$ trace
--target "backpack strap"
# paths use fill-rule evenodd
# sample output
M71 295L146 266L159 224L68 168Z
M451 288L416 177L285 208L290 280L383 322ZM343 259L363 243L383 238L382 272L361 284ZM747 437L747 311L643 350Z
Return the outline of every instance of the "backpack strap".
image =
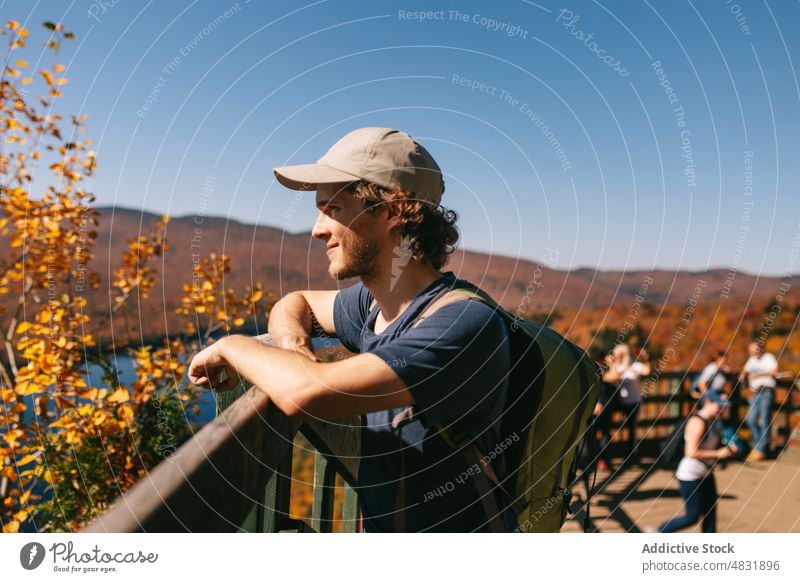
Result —
M525 505L520 502L504 488L493 469L490 463L482 463L485 457L477 445L471 444L465 451L465 455L469 461L470 456L476 460L479 465L483 465L483 470L478 475L484 475L504 496L517 515L525 509Z
M471 296L465 297L466 293L461 291L468 291L460 288L456 289L444 288L431 299L423 310L412 323L411 328L415 327L425 319L439 309L449 304L461 301L472 297ZM375 307L377 302L374 298L369 309L370 314Z
M394 516L395 526L395 533L406 533L406 527L405 515L406 509L406 494L405 454L401 443L397 452L400 456L400 463L401 469L395 499L395 512Z
M423 311L417 317L412 324L411 328L415 327L425 319L443 307L447 305L468 299L463 293L460 293L461 289L456 289L444 288L436 295L429 302Z
M490 463L483 464L484 455L478 446L473 443L463 449L464 455L468 462L475 462L482 468L475 476L476 486L480 494L486 515L491 518L490 523L492 531L504 532L501 513L497 505L494 490L499 490L517 515L524 509L520 502L503 487ZM477 288L465 287L444 289L432 299L428 305L413 323L412 328L446 305L466 300L477 300L498 311L502 316L505 312L494 301L480 293ZM439 435L453 448L458 448L457 442L441 425L437 426Z
M522 511L522 506L502 485L490 463L483 464L484 456L477 445L473 444L461 449L468 463L475 463L481 468L473 478L486 516L489 522L491 533L505 533L503 514L498 504L494 491L499 489L517 515ZM488 299L472 288L466 287L445 288L433 297L411 325L412 329L437 311L447 305L471 299L480 301L498 311L504 312L493 300ZM404 462L401 462L401 471L395 503L395 531L405 531L405 477ZM392 428L396 431L413 417L412 407L408 407L392 418ZM437 425L437 433L455 450L459 446L441 425ZM374 308L376 302L373 300L370 311Z
M464 452L469 462L469 453L471 453L479 467L478 473L474 477L475 485L481 500L485 516L489 521L490 529L492 533L504 533L505 529L503 522L503 516L495 495L495 488L490 486L490 481L498 487L505 493L505 491L500 484L490 464L483 464L482 461L482 456L477 446L473 445ZM481 471L480 465L484 465Z
M687 418L687 426L688 424L688 419L695 417L699 418L704 422L703 440L707 436L711 428L712 422L707 419L696 412L691 414ZM701 441L702 443L702 438Z

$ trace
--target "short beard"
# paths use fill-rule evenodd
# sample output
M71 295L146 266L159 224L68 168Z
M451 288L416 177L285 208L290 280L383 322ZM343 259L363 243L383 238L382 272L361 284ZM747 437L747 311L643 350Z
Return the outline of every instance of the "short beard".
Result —
M349 239L343 239L339 247L339 251L343 263L334 271L334 263L330 264L328 273L333 279L342 280L358 277L364 278L365 276L369 277L375 269L376 260L381 252L381 246L377 242L371 241L367 241L353 237ZM343 254L346 247L347 255Z

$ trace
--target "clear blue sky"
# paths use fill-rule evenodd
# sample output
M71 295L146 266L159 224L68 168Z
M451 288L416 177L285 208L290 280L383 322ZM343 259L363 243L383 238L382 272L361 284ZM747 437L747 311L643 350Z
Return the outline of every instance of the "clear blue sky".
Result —
M796 2L493 2L245 2L143 2L101 0L66 2L2 2L2 19L18 19L32 30L28 60L35 61L46 36L41 21L62 21L78 38L63 50L69 83L61 112L89 114L89 135L94 139L100 167L94 186L100 205L115 204L177 215L203 213L281 227L293 232L309 230L315 215L312 194L298 200L273 180L272 166L315 161L341 135L363 125L391 126L408 131L432 152L447 175L444 203L460 213L464 248L537 260L554 248L559 251L558 268L678 268L694 270L738 264L745 271L780 275L794 264L800 227L798 184L800 93L798 86L800 5ZM418 10L437 11L422 22L409 14ZM747 191L744 169L752 165L752 191Z

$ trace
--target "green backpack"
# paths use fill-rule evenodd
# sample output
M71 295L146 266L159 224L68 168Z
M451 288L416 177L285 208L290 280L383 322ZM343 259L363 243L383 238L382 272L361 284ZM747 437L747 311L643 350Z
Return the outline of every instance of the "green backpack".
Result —
M576 473L577 449L585 439L587 427L600 391L600 371L584 351L548 327L517 317L500 307L488 294L471 285L445 290L431 301L415 323L423 319L444 303L441 299L462 295L488 305L504 318L509 328L511 365L506 403L501 422L500 441L511 444L502 452L507 470L499 481L489 462L485 462L483 472L495 487L500 488L516 511L519 532L558 532L565 521L570 504L572 483ZM484 484L477 483L486 511L491 511L485 500L493 497ZM442 430L442 436L456 445L463 438ZM470 445L482 459L494 458Z

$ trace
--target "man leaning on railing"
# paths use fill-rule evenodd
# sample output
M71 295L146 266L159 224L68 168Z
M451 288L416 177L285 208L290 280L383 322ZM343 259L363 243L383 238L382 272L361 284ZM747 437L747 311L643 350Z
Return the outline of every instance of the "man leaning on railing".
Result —
M359 283L339 291L301 291L288 294L272 309L268 332L280 348L266 346L254 338L236 335L223 338L195 356L188 371L192 382L218 390L232 389L241 377L267 393L271 401L289 417L332 419L364 414L358 488L365 531L486 531L500 519L506 532L516 527L515 518L505 499L495 490L497 515L489 515L473 480L459 480L474 464L438 431L446 425L448 434L460 434L483 450L494 450L499 440L499 422L507 389L510 357L508 331L501 317L480 301L439 299L458 281L453 273L439 271L458 240L455 213L439 205L445 185L440 169L430 154L407 134L393 129L372 127L355 130L342 138L315 164L275 168L275 175L282 184L294 190L315 190L319 214L311 235L326 242L330 276L338 280L359 277ZM325 364L311 352L311 335L336 336L356 356ZM436 301L437 310L425 309ZM493 468L502 475L503 466Z

